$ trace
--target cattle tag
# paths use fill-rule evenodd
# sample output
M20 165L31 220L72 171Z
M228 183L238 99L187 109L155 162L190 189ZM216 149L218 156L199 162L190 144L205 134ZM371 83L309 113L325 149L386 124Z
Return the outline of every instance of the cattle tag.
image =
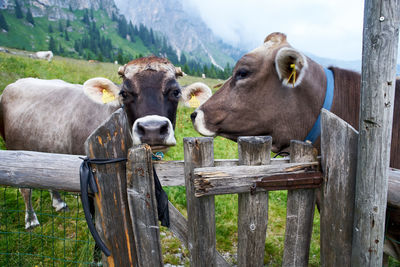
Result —
M189 102L190 107L195 108L196 108L200 106L200 102L199 101L194 94L192 94L190 99Z
M102 94L103 92L102 99L103 103L105 104L111 102L115 100L115 96L111 93L109 92L105 89L103 89Z
M294 88L296 80L296 68L295 64L291 64L290 67L292 70L292 71L288 79L288 83L290 83L291 78L292 80L293 88Z

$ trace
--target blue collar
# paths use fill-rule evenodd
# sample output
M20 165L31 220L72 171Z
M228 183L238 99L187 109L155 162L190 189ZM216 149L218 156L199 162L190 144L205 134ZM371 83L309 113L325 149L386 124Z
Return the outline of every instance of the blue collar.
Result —
M334 94L334 78L333 73L330 69L324 68L325 73L327 81L326 93L324 103L322 108L326 109L329 111L331 108L333 100ZM311 130L305 139L305 141L311 141L313 144L317 140L320 135L321 131L321 121L320 117L321 115L319 114L317 119Z

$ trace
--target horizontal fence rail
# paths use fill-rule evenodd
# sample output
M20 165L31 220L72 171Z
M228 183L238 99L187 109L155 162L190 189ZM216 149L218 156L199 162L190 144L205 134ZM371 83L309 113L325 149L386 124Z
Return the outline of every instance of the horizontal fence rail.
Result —
M4 185L16 187L23 187L45 189L55 189L70 192L80 192L79 169L84 156L25 151L0 150L0 158L2 159L0 163L0 185ZM184 175L184 161L155 161L153 162L159 178L163 186L185 186ZM219 167L228 166L238 166L238 160L215 160L215 166ZM279 159L272 159L270 164L276 165L288 162L288 159L283 158Z
M24 151L0 150L0 185L16 187L22 187L42 189L51 189L69 192L80 192L79 169L82 162L80 155L71 155ZM184 161L156 161L153 162L161 183L164 186L184 186ZM400 170L394 169L389 169L389 181L388 202L393 203L396 207L400 208L400 197L398 193L400 189ZM233 167L238 166L238 160L227 159L214 159L214 167ZM279 158L271 160L272 169L276 165L280 165L288 167L289 158ZM197 168L194 173L204 172L204 168ZM304 168L305 164L293 164L299 168ZM243 168L249 168L248 165Z

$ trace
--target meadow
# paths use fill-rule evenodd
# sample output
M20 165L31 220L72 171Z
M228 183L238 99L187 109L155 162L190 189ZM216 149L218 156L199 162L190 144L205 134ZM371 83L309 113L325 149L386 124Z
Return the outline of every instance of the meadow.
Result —
M78 262L87 263L91 261L93 242L87 231L78 195L65 194L66 201L70 207L70 211L57 214L51 209L49 193L46 191L34 190L33 203L39 214L41 226L31 231L24 231L24 205L21 197L16 189L8 188L0 188L0 195L0 266L6 265L47 266L49 262L58 265L74 265ZM86 61L57 57L51 62L36 60L23 56L0 53L0 94L6 85L24 77L34 77L46 79L61 79L71 83L82 83L91 78L101 76L109 79L116 83L121 81L117 73L118 66L110 63L90 63ZM264 263L268 266L281 266L284 239L286 215L286 191L270 192L267 239L265 246L265 254ZM235 254L237 247L237 195L216 196L216 214L217 248L231 263L236 264ZM164 160L183 160L183 137L200 136L192 127L190 120L190 115L193 109L179 106L177 114L176 134L177 146L169 150L166 154ZM164 263L188 265L188 251L166 228L162 228L162 240ZM237 144L224 138L218 137L214 139L214 155L216 159L233 159L238 157ZM186 200L184 187L166 187L165 189L171 202L186 216ZM310 255L310 266L319 266L319 215L316 210ZM195 77L185 76L178 81L184 86L196 81L204 82L211 88L223 81L214 79L203 79ZM4 144L0 139L0 148L5 149ZM6 254L7 250L16 254ZM63 256L68 260L60 260ZM41 257L33 256L40 253Z

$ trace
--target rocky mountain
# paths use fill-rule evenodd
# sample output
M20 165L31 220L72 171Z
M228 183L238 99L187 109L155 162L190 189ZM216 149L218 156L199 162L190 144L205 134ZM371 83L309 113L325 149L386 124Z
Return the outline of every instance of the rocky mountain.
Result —
M179 55L184 51L189 57L199 59L204 63L212 62L215 66L224 67L228 62L232 66L235 61L243 54L243 51L226 44L219 38L214 35L194 9L190 8L183 0L149 0L145 1L141 0L114 0L121 13L134 24L143 24L167 36L172 46L177 50Z
M33 17L48 17L48 19L54 21L62 19L66 19L75 20L74 16L69 12L64 11L70 8L81 10L86 9L103 10L111 17L113 13L118 13L118 10L113 0L67 0L69 1L61 0L28 0L29 4ZM0 0L0 9L14 9L16 4L15 0ZM22 9L24 9L24 5L22 5ZM18 1L21 2L27 2L25 1Z

